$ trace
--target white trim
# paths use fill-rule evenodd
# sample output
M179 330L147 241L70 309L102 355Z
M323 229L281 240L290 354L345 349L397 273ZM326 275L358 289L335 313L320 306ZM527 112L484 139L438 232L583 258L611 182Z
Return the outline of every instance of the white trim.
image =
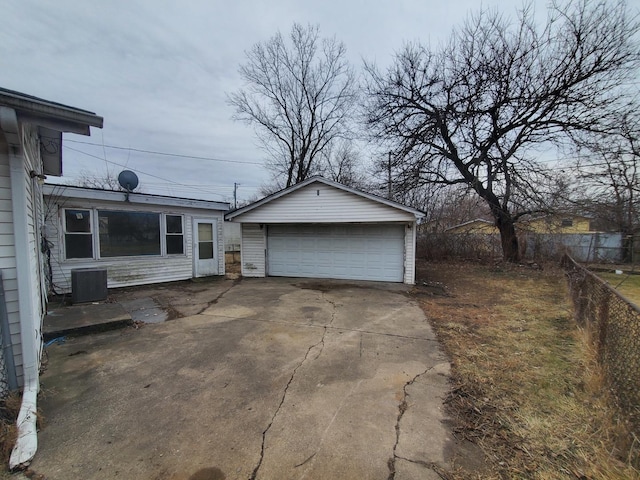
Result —
M46 196L87 200L99 200L119 202L127 202L126 205L140 204L145 205L172 206L182 207L201 208L213 210L228 211L230 207L230 203L175 197L171 197L159 195L139 193L130 193L128 201L126 192L94 189L57 184L44 184L42 193Z
M279 191L273 194L246 206L226 214L225 217L226 220L231 220L274 200L291 193L312 183L316 182L324 184L368 199L400 210L414 214L416 218L423 218L426 214L418 210L390 200L352 188L334 181L328 180L320 176L314 176L292 186Z

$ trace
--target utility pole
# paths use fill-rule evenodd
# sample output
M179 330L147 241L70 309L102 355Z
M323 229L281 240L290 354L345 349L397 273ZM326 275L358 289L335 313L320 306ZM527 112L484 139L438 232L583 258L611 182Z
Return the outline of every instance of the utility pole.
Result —
M391 161L392 153L390 150L388 153L388 160L387 171L388 175L387 194L387 198L392 201L392 189L391 168Z
M234 209L238 208L237 207L237 188L239 185L238 183L234 182Z

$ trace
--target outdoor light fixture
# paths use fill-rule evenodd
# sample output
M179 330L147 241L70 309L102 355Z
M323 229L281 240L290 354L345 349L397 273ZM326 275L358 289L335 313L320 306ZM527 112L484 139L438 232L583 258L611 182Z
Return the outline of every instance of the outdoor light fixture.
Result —
M33 170L31 170L29 174L32 179L36 177L39 185L43 185L44 184L46 179L47 179L47 176L43 174L40 174Z

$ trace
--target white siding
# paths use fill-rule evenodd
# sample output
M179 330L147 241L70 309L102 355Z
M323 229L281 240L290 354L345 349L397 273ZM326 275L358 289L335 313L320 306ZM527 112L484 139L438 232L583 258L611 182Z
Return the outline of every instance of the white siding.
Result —
M314 182L293 192L271 201L237 217L234 221L242 223L295 223L388 222L412 222L416 220L414 214L360 196L319 182Z
M258 224L242 224L241 239L241 272L244 277L265 277L266 273L265 262L265 252L266 244L264 226L262 230Z
M410 228L405 228L405 243L404 274L404 283L413 285L415 282L415 277L416 233L417 227L414 221L410 226Z
M40 230L42 218L42 199L38 184L29 174L32 170L38 172L43 171L36 128L26 124L20 126L19 132L21 147L20 151L15 153L12 160L7 144L3 141L0 145L0 268L3 274L3 281L14 360L19 386L24 384L23 345L23 336L29 335L28 343L36 349L36 358L39 359L42 350L41 333L41 324L45 309L45 299L43 295L40 244ZM20 265L20 273L25 291L19 291L18 273L17 269L14 220L21 223L17 227L25 230L27 237L26 263ZM20 310L21 295L23 304L31 308L32 316ZM13 192L11 175L15 175L14 184L20 188ZM24 208L15 219L13 208ZM21 196L19 205L14 204L14 196Z
M52 243L51 250L52 281L53 292L58 294L71 292L71 270L78 268L98 267L107 269L107 279L109 288L147 284L189 279L193 277L193 217L215 219L217 226L217 245L218 271L224 275L224 247L222 227L223 221L223 212L219 211L181 207L173 207L119 203L106 201L73 199L61 197L62 189L47 197L47 222L46 237ZM63 208L101 209L143 211L179 215L183 215L183 222L185 251L184 255L126 257L97 259L65 259L63 249L64 236L62 220Z
M10 177L9 154L7 145L2 142L2 135L0 135L0 188L3 193L0 203L0 268L3 274L3 287L5 291L5 296L8 318L16 368L16 372L22 380L22 360L20 330L20 320L18 290L13 219L11 200L11 186ZM8 194L8 201L6 199Z

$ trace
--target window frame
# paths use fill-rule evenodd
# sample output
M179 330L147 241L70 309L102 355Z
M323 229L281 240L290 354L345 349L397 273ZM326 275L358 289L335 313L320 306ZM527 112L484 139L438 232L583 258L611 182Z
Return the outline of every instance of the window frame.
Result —
M76 261L96 260L96 246L94 218L94 211L92 208L76 207L67 207L62 209L61 215L62 227L61 249L63 252L65 260ZM90 236L91 240L91 250L92 248L91 256L83 257L69 257L67 250L67 235L79 235ZM88 212L89 216L89 232L69 232L67 229L67 211L75 211L79 211Z
M572 218L562 218L561 221L561 228L569 228L574 226L574 222Z
M163 238L161 242L161 249L166 257L186 256L185 239L186 235L185 228L185 218L183 214L163 213L161 220L161 228L163 228ZM182 237L182 249L181 253L169 253L168 250L167 238L170 236L175 237L179 236ZM180 218L181 226L181 233L169 232L168 230L168 226L167 217L176 217Z
M69 205L60 208L61 212L60 216L62 229L61 228L60 249L64 261L74 262L103 261L107 262L117 260L146 258L187 257L187 245L186 218L187 214L183 213L176 213L153 210L125 210L115 207L100 208L98 207L82 207ZM99 211L105 211L139 213L158 214L159 218L160 254L110 256L106 257L101 256L100 251L99 216ZM69 210L77 210L89 213L89 224L90 232L72 232L69 234L80 235L91 235L92 257L68 257L66 245L67 226L66 221L66 212ZM167 236L182 236L182 253L167 253ZM180 217L182 233L169 233L167 230L167 217Z

